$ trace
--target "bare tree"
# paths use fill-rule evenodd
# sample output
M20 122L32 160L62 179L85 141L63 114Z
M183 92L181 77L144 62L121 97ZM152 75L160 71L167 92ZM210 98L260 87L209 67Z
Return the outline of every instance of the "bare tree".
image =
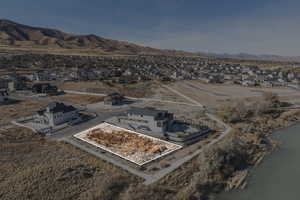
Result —
M234 103L222 106L219 113L220 116L224 121L232 123L240 122L245 120L253 114L253 111L249 108L252 108L243 101L241 100Z
M265 100L267 104L268 103L271 108L277 107L281 105L280 104L279 98L277 94L272 92L266 92L262 94L264 95L263 96L264 102Z

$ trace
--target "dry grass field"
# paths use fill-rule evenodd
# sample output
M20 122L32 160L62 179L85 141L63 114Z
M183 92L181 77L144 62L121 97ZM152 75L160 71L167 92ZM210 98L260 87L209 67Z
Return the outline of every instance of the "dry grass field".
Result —
M281 87L277 88L259 88L245 87L237 85L230 85L208 84L204 84L199 81L195 80L196 81L182 81L171 84L171 87L175 89L183 94L188 96L197 101L209 107L215 108L222 104L227 103L233 100L241 99L245 99L249 101L254 100L261 98L264 92L272 92L277 94L283 100L292 102L296 102L300 96L298 92L292 89L288 88Z
M0 125L6 124L10 123L10 121L23 117L28 116L32 114L44 106L48 105L46 104L48 103L43 101L39 101L25 100L27 101L22 101L15 103L7 105L0 105Z
M118 199L120 194L126 190L130 185L139 183L141 180L128 174L124 171L102 161L67 144L56 142L48 141L30 130L22 128L13 127L5 130L0 129L0 200L41 199L85 199L89 200L96 199ZM1 105L1 124L7 123L13 119L26 116L30 114L44 104L41 102L25 101L12 105Z
M67 94L59 96L54 96L50 98L52 100L50 101L55 101L62 102L74 105L83 105L96 103L101 102L104 100L104 97L95 96L85 95Z
M70 82L66 82L57 86L63 90L70 90L86 92L98 93L102 93L107 94L113 92L119 92L127 96L136 97L148 97L152 95L153 95L155 90L158 86L156 82L148 81L150 82L141 82L134 84L129 84L125 85L113 83L108 81L79 81L75 82L71 81Z
M33 199L115 199L132 183L139 182L136 178L119 169L116 168L93 157L88 154L76 149L72 146L61 143L45 141L37 135L26 129L18 128L14 128L7 131L0 131L0 199L6 200Z

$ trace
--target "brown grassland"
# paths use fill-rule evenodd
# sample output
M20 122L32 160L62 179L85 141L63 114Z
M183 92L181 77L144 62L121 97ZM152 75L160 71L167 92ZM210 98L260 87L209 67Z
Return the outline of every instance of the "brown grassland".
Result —
M132 183L139 182L139 180L123 171L99 160L69 145L61 143L46 141L34 133L28 130L20 128L14 128L0 133L0 199L17 199L15 200L24 199L115 199Z

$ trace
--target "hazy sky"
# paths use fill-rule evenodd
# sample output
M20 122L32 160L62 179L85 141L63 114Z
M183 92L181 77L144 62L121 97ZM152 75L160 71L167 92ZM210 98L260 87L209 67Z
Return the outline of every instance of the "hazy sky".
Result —
M300 0L50 0L1 0L0 17L13 20L17 22L30 25L57 28L69 32L83 34L95 34L109 38L128 41L159 48L224 53L237 53L274 54L300 56Z

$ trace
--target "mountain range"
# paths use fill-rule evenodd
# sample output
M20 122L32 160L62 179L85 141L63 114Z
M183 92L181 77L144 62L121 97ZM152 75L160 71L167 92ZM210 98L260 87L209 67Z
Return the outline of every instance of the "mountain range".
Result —
M59 30L48 28L34 27L17 23L6 19L0 19L0 50L5 50L10 49L14 50L46 52L48 53L55 52L55 53L59 52L68 53L72 52L102 55L129 55L148 54L171 55L198 56L213 57L223 59L252 60L281 61L296 62L300 62L300 56L291 57L287 56L271 55L255 55L243 53L237 54L221 54L200 52L198 53L192 53L183 51L171 50L164 50L147 47L127 42L119 41L105 38L92 34L86 35L82 35L67 33Z
M234 54L226 54L209 53L199 52L199 55L210 57L212 57L224 59L246 60L250 60L267 61L274 61L293 62L300 62L300 56L289 56L271 55L266 54L258 55L244 53Z
M186 52L180 51L167 50L163 50L147 47L142 46L131 43L108 39L91 34L89 35L81 35L66 33L62 31L54 29L46 28L34 27L21 24L8 20L4 19L0 19L0 47L6 47L23 48L33 50L43 49L68 50L78 50L82 51L86 50L105 54L128 54L132 55L141 54L191 54Z

